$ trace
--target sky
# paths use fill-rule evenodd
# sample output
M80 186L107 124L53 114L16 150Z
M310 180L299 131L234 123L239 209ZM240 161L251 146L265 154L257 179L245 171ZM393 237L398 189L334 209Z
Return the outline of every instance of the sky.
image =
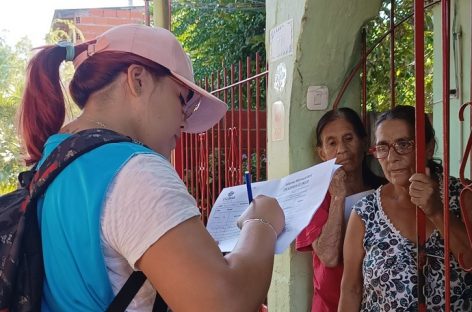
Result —
M55 8L56 9L94 8L99 7L112 7L127 6L131 2L137 6L145 5L143 0L45 0L1 0L0 5L0 37L4 38L9 45L13 45L26 35L31 40L34 46L39 46L44 44L44 37L49 31Z

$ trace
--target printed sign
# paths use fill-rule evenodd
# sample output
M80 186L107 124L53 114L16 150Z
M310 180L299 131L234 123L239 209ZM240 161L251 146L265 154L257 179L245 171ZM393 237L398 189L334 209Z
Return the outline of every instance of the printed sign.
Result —
M270 34L270 38L269 42L270 46L270 61L272 62L283 57L293 54L293 20L291 19L271 29Z

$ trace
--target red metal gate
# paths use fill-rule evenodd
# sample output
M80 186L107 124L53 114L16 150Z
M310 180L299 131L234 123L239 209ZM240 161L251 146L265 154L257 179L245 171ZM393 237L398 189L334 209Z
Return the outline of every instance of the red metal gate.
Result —
M202 219L206 223L212 206L222 188L243 183L243 175L245 171L250 171L254 181L266 180L266 143L267 139L266 114L266 96L267 74L266 66L261 64L260 56L256 55L255 62L248 57L244 65L241 60L237 65L231 65L229 69L226 68L201 82L201 86L227 103L228 111L224 118L216 125L208 131L197 134L183 134L176 152L176 169L188 188L190 193L195 197L202 214Z
M425 92L424 79L425 75L424 68L424 11L431 6L441 2L441 24L442 52L443 56L442 63L442 103L443 147L444 153L443 157L444 173L443 194L448 194L450 167L450 136L449 132L450 126L450 105L449 101L450 89L449 81L450 75L450 1L446 0L429 2L425 5L425 0L414 0L414 12L402 20L395 24L395 0L391 0L390 7L390 30L379 38L373 46L367 49L365 29L362 33L362 48L361 59L351 71L345 80L335 100L333 108L338 106L345 91L354 77L362 69L362 117L365 124L369 128L367 114L367 60L370 53L386 38L390 35L390 91L391 107L395 107L395 83L396 79L395 70L395 29L409 18L414 17L415 45L415 88L416 110L416 148L417 172L425 173L425 135L424 130ZM419 311L426 311L425 297L423 291L424 281L423 268L426 262L426 255L424 249L425 239L425 216L421 209L417 209L417 217L418 273L418 287ZM464 187L460 197L461 210L471 246L472 246L472 224L467 213L464 200L466 192L472 192L472 183L465 179L467 161L471 163L470 177L472 177L472 135L470 135L461 162L459 174L461 182ZM446 311L450 311L450 257L444 257L445 277ZM449 243L449 202L444 200L444 226L445 230L444 241L445 256L450 253ZM472 65L470 69L471 81L469 102L462 104L458 118L463 123L465 110L470 105L470 127L472 131ZM472 0L471 1L470 17L472 21ZM471 39L472 43L472 22L471 24ZM462 266L462 259L457 259ZM472 50L470 56L472 60Z

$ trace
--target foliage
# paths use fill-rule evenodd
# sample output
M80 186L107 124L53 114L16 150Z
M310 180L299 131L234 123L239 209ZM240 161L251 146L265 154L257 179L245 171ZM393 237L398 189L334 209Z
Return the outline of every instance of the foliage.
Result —
M17 174L24 169L21 159L21 148L16 129L15 120L16 122L15 113L20 103L23 90L23 84L27 60L29 56L31 48L31 42L26 38L21 39L13 48L7 45L3 38L0 37L0 133L0 194L10 191L16 186L17 178Z
M18 173L25 169L22 160L22 148L17 134L16 119L16 112L20 104L23 91L27 62L31 55L32 44L28 38L21 39L13 48L8 45L0 35L0 148L0 194L8 192L12 190L16 187ZM55 21L68 27L66 32L63 28L56 28L47 35L47 43L52 44L62 40L72 40L77 37L80 32L74 25L65 21ZM66 88L73 74L73 69L72 64L64 64L61 65L61 73L63 84ZM69 118L77 114L77 110L68 105L68 114ZM66 91L66 103L73 103Z
M414 32L413 17L409 17L413 11L413 0L397 0L395 10L395 23L405 20L395 31L395 75L396 79L395 92L395 103L400 104L415 105L415 79L414 48ZM390 106L390 38L388 37L376 47L368 57L367 62L367 109L373 111L386 111ZM427 10L425 12L425 105L428 112L432 111L433 92L432 88L433 74L433 29L432 12ZM367 35L367 49L374 47L374 45L382 35L389 31L390 1L383 1L378 17L370 22L366 25Z
M197 81L209 76L221 68L222 64L229 65L245 59L249 56L253 58L257 51L261 56L264 64L265 56L265 0L201 0L197 1L175 0L172 3L172 31L183 44L185 49L189 53L194 65L195 76Z
M69 20L61 19L55 19L52 24L51 30L46 36L46 42L49 44L53 44L57 43L61 41L69 41L74 43L78 40L82 42L86 40L81 30L75 25L73 21Z

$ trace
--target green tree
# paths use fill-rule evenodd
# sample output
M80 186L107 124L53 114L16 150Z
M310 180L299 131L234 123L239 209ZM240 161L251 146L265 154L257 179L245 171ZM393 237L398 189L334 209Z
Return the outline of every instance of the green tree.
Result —
M14 47L10 47L0 35L0 194L10 191L16 187L17 181L17 174L24 169L22 158L22 148L17 133L16 120L17 122L16 113L20 104L23 91L27 63L31 55L32 44L28 38L21 39ZM53 28L47 36L47 43L54 44L62 40L72 41L78 37L83 37L82 33L71 23L67 21L59 20L54 23ZM60 70L65 91L73 75L73 67L71 63L63 63ZM68 92L65 92L67 105L68 119L71 119L78 114L78 109L71 105L72 101L68 95Z
M16 129L16 111L20 103L23 89L26 65L31 51L31 42L26 38L21 39L13 48L7 45L4 39L0 36L0 194L10 191L16 186L17 174L24 168L21 159L21 148Z
M81 42L85 42L85 38L82 32L76 25L72 20L62 19L55 19L52 24L50 32L46 36L46 42L49 44L55 44L61 41L69 41L75 43L78 38Z
M396 78L395 95L395 103L400 104L415 105L415 79L414 48L413 2L412 0L397 0L395 8L395 23L403 22L395 31L395 74ZM388 37L373 49L367 60L367 110L380 112L387 110L390 106L390 38ZM432 99L433 93L432 89L433 71L433 25L432 14L431 10L425 10L425 105L428 112L432 112ZM383 1L378 17L366 24L367 38L367 50L375 46L380 37L389 31L390 1Z
M172 30L184 47L188 51L193 62L196 80L200 80L221 69L223 63L226 67L249 56L253 58L257 51L261 55L263 62L265 58L265 0L256 0L173 0L172 5Z

